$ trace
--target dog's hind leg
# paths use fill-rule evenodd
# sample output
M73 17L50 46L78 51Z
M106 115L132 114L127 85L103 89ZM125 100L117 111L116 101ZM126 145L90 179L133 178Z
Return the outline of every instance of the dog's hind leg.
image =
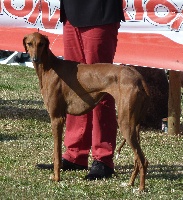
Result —
M130 180L128 185L130 186L134 186L135 179L139 172L139 167L137 161L137 160L134 156L134 167ZM139 123L136 127L136 130L137 138L140 145L140 137L139 132L140 128L140 124Z
M60 182L60 169L62 164L61 160L62 154L62 135L64 123L65 122L64 118L51 118L51 122L53 135L54 139L54 150L53 154L54 172L53 180L58 182L59 180Z
M147 169L147 165L148 163L142 151L137 137L136 130L135 126L132 126L132 124L124 125L126 126L122 126L123 130L123 135L126 140L126 141L130 146L132 149L134 153L134 169L131 176L129 183L129 185L133 186L134 184L135 179L139 171L140 173L140 182L139 191L143 191L145 188L145 178Z
M140 182L139 191L141 191L145 189L145 179L147 168L148 163L141 148L139 141L139 128L140 128L139 124L141 117L142 110L143 104L142 97L141 95L139 99L138 90L133 89L126 92L124 93L127 94L123 100L118 102L117 109L118 107L118 124L121 132L128 145L131 147L134 153L134 169L131 176L129 183L129 185L134 185L134 181L139 171L140 174Z
M134 184L135 179L138 174L139 171L140 173L140 182L139 191L143 191L145 188L145 180L148 164L148 162L144 156L144 155L139 145L137 145L137 143L131 144L134 142L129 142L130 146L133 148L135 156L134 154L134 163L135 161L134 169L131 175L130 182L129 180L129 185L133 186Z

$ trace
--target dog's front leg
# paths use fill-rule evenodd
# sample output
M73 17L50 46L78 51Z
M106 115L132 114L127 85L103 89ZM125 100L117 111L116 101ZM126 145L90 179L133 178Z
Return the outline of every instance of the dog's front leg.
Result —
M61 160L62 154L62 134L63 130L64 120L63 118L51 118L52 131L54 139L54 148L53 157L54 169L54 173L53 180L58 182L59 180L60 182L60 169L62 164Z

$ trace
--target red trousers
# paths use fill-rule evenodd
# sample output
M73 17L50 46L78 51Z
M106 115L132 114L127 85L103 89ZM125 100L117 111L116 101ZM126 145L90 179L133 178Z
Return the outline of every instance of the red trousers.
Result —
M113 97L107 94L104 98L92 111L87 114L80 116L67 115L66 122L66 129L64 143L66 147L66 152L62 156L69 161L81 165L88 166L88 156L91 148L93 159L103 162L110 167L114 169L113 157L116 144L117 123L116 119L115 104ZM117 38L119 23L112 24L93 27L85 27L79 28L73 27L67 20L64 24L63 34L64 48L64 59L69 60L90 64L95 63L112 63L115 54L117 43Z

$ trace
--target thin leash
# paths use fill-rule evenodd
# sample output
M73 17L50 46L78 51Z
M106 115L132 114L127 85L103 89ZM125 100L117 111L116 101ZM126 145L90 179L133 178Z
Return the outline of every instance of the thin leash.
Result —
M42 11L42 0L39 0L39 4L38 8L40 15ZM39 33L39 26L37 29Z
M38 4L39 3L38 9L39 11L39 14L43 13L42 12L42 0L39 0ZM50 50L51 49L55 42L58 38L60 35L58 34L50 46ZM38 26L37 30L39 33L40 30Z

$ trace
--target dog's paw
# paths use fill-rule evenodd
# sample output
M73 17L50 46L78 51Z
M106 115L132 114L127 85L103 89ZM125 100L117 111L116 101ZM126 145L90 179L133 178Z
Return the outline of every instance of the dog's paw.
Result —
M145 189L134 188L133 191L134 194L143 194L147 192L149 191L146 189Z
M116 159L119 159L120 155L118 152L116 155Z
M49 178L50 180L54 181L54 174L51 174Z
M140 188L133 188L133 192L134 194L138 194L140 190L138 189Z
M124 182L122 182L120 186L123 187L128 187L130 185L128 183Z
M60 180L60 177L56 177L53 173L51 176L50 174L50 180L57 182L61 181Z

